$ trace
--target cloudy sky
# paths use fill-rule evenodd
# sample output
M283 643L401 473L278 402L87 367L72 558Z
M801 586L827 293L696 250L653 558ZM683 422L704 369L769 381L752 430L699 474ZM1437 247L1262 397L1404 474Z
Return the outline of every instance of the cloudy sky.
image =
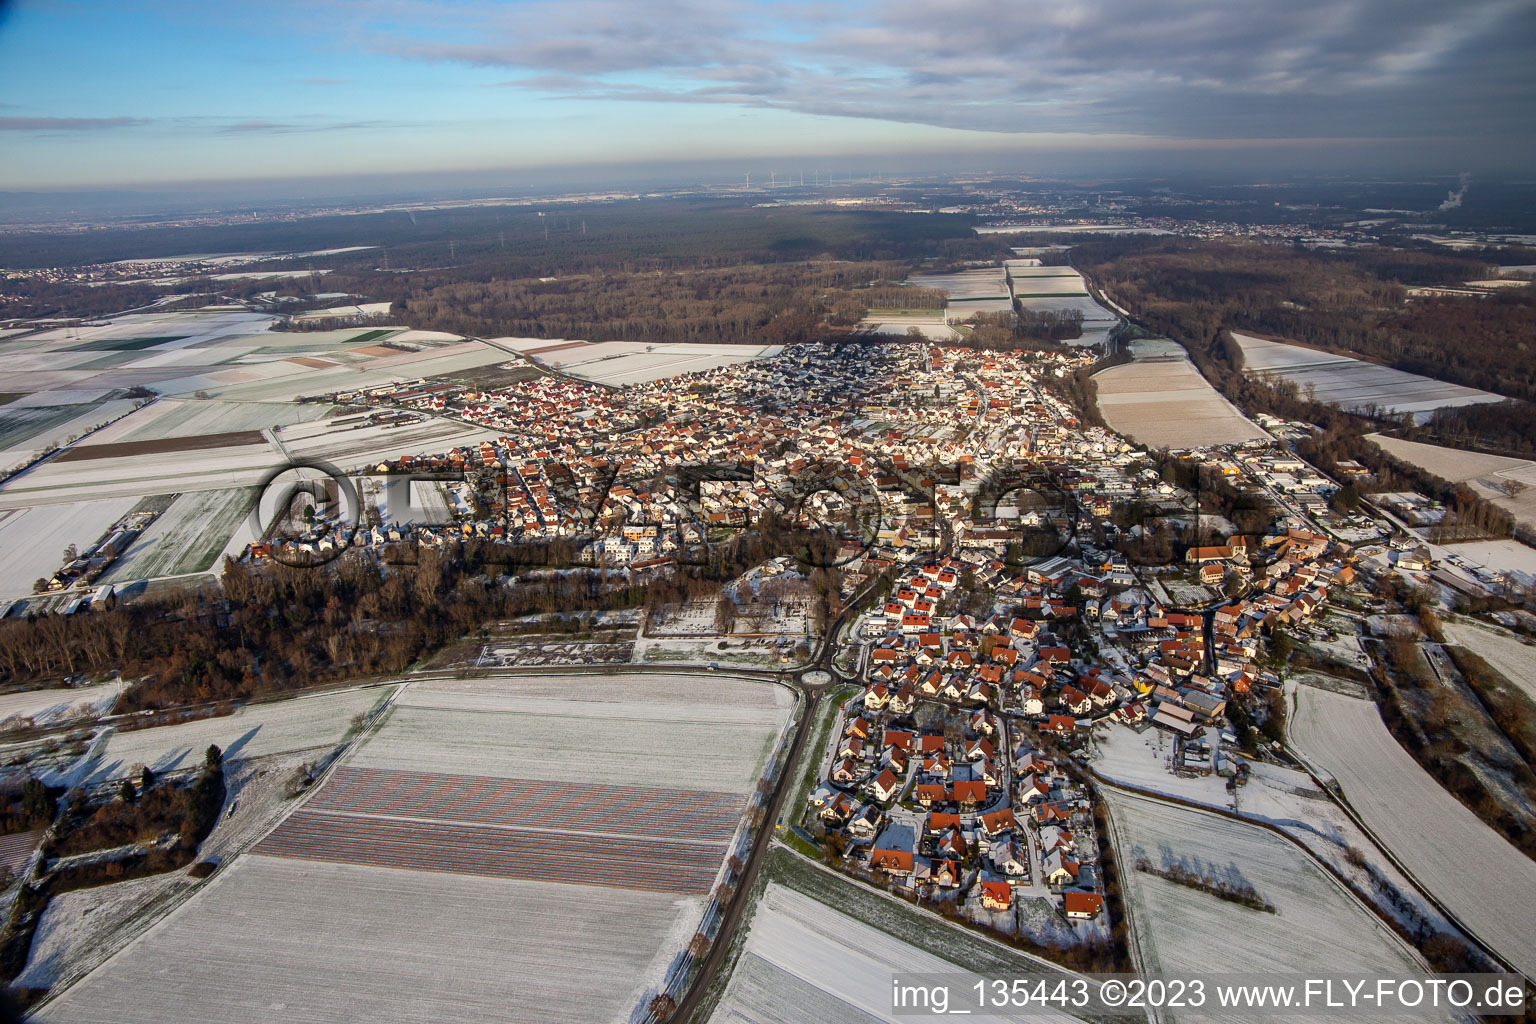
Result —
M239 6L201 0L0 2L0 188L90 187L139 183L729 159L757 169L802 167L837 156L897 165L902 154L950 154L1030 170L1032 162L1114 167L1133 162L1301 169L1412 165L1414 170L1521 172L1536 153L1536 0L1011 0L914 0L768 3L745 0L463 0L271 0Z

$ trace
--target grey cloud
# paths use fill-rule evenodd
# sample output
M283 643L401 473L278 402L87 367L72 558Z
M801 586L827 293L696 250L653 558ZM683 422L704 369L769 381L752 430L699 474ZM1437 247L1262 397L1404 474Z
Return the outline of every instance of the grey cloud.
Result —
M1221 0L1030 0L1000 6L991 0L896 0L867 9L806 3L765 7L686 0L657 3L574 0L558 4L538 2L490 14L476 40L424 44L396 39L380 41L381 48L421 58L524 70L528 75L502 84L596 100L709 102L1000 132L1108 133L1196 138L1438 137L1536 130L1536 78L1530 71L1529 41L1536 38L1536 5L1520 0L1292 0L1283 4L1236 4Z
M96 118L46 117L0 117L0 131L31 132L86 132L139 126L149 123L145 119L126 117Z
M385 126L385 122L371 121L308 123L277 122L266 120L246 120L218 126L215 130L221 134L271 134L275 135L352 130Z

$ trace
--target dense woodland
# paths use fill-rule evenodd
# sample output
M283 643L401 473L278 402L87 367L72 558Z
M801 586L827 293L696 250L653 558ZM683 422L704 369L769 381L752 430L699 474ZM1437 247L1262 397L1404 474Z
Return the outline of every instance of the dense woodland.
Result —
M879 263L814 263L639 273L600 273L545 281L530 279L461 282L413 292L404 281L395 300L399 318L418 327L475 336L503 335L674 343L678 342L791 344L815 337L823 321L849 326L861 319L868 306L886 304L897 289L888 285L868 290L865 286L906 276L903 264Z
M102 674L114 668L135 681L118 701L117 712L129 712L274 695L333 681L399 672L451 641L480 633L487 622L543 613L639 607L647 601L717 592L719 585L767 559L786 553L804 560L818 617L835 616L843 610L835 574L826 570L837 545L827 532L798 530L768 518L756 528L700 552L679 581L632 584L601 569L550 570L574 564L576 550L570 541L520 545L467 544L451 548L403 547L383 565L356 553L315 569L270 563L259 566L226 560L221 586L139 601L87 616L44 615L0 622L0 678L13 683L79 672Z
M1281 413L1273 405L1298 404L1283 394L1284 384L1272 388L1243 376L1241 353L1228 332L1235 330L1297 342L1527 401L1536 400L1536 286L1507 290L1487 298L1408 298L1408 286L1455 285L1492 275L1490 264L1481 259L1435 251L1380 249L1311 250L1295 246L1237 241L1115 239L1090 241L1074 249L1074 260L1148 329L1183 342L1204 374L1243 408ZM1523 405L1446 410L1416 434L1522 452L1536 451L1536 410Z

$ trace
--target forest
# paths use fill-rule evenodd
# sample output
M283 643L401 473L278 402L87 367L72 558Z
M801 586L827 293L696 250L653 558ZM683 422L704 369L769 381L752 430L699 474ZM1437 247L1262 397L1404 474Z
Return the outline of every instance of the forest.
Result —
M1409 287L1446 286L1491 276L1493 269L1480 259L1437 251L1376 248L1313 250L1297 246L1231 240L1115 239L1087 241L1074 250L1075 262L1120 303L1133 311L1143 327L1183 343L1202 372L1241 407L1287 415L1269 403L1288 404L1283 383L1269 387L1241 374L1241 355L1229 331L1261 334L1350 355L1454 383L1487 390L1526 402L1536 400L1536 348L1530 344L1536 317L1536 286L1506 289L1489 297L1408 297ZM1522 404L1441 411L1426 430L1465 440L1476 437L1497 449L1536 451L1536 412Z
M389 287L369 294L393 300L400 318L416 327L476 336L564 337L663 343L679 342L788 344L811 339L823 322L846 326L859 322L868 307L890 299L894 286L864 287L905 277L905 265L885 262L845 263L826 262L636 273L596 273L552 280L527 279L460 282L419 289L406 279L380 282Z

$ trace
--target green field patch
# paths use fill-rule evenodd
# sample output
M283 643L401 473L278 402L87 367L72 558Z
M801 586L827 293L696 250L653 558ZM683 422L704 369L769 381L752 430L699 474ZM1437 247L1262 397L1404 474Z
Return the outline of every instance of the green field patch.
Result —
M942 307L936 308L907 308L873 307L868 309L868 316L919 315L941 316L944 311Z
M23 446L28 442L98 407L100 403L83 406L36 406L12 408L0 414L0 449Z
M371 342L398 332L398 329L390 328L384 329L376 329L367 331L346 340L344 344L355 344Z
M159 344L181 340L184 336L157 336L153 337L117 339L103 339L72 347L77 351L139 351Z
M1090 293L1083 291L1081 292L1061 292L1039 293L1019 293L1015 294L1014 298L1019 299L1031 299L1035 298L1044 299L1077 298L1086 296Z
M142 497L136 505L130 510L130 514L143 514L148 513L161 514L165 512L179 495L175 493L156 495L149 495Z

